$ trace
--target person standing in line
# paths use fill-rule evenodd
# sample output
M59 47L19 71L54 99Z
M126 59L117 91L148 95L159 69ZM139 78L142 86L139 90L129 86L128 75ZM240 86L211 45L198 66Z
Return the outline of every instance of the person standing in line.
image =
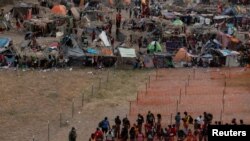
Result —
M69 141L76 141L77 135L75 127L72 127L72 128L69 134Z

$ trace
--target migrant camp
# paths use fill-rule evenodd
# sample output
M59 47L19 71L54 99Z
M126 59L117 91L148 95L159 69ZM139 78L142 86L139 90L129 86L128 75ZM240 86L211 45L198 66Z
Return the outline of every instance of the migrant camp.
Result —
M250 0L19 0L0 0L0 141L121 141L208 141L209 125L240 125L246 125L250 123L250 86ZM249 139L239 139L235 136L232 140L249 141ZM221 137L220 140L228 140Z

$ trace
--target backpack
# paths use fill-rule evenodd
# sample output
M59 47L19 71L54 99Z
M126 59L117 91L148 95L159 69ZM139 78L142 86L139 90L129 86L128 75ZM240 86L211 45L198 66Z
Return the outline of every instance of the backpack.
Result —
M100 123L99 121L98 127L102 127L103 123L103 121L101 121Z
M189 115L189 124L193 124L193 120L192 116Z

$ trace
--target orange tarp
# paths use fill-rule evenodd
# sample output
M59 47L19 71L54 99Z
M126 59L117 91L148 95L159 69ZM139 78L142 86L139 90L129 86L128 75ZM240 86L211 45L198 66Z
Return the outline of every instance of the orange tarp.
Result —
M65 15L67 14L67 12L66 7L63 5L56 5L51 9L52 13L56 14Z
M190 57L189 55L185 48L180 48L176 54L175 55L173 59L173 61L178 62L184 61L185 62L190 62L192 58L191 59L191 55Z

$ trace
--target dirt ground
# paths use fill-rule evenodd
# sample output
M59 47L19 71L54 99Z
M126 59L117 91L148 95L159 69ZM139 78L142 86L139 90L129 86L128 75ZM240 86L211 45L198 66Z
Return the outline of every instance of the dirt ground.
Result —
M91 133L94 132L97 124L107 115L112 123L116 115L123 117L127 115L129 106L128 101L135 99L135 95L138 87L146 80L145 76L150 72L145 70L109 70L77 69L70 70L70 69L45 71L31 70L26 71L2 70L0 72L1 87L0 90L1 97L0 98L0 141L15 141L32 140L34 135L35 140L44 141L48 140L48 121L50 122L49 126L50 140L59 141L59 139L67 140L68 132L72 125L77 128L79 136L79 140L87 140ZM83 102L83 108L82 105L82 94L84 94ZM74 113L72 119L72 108ZM92 95L92 85L94 90ZM61 116L61 125L60 122L60 114ZM100 83L100 79L101 77L101 86Z
M137 91L145 92L145 85L150 75L151 79L150 88L148 89L147 98L139 99L141 105L133 108L139 108L139 112L145 114L149 110L155 113L162 112L164 121L170 122L169 115L175 111L176 107L166 111L159 108L158 111L154 111L154 107L164 107L164 101L160 101L158 96L162 95L160 90L164 91L177 99L179 98L179 91L167 91L165 90L174 85L180 86L185 83L179 81L185 79L182 74L191 74L193 69L165 69L158 72L158 80L154 80L156 72L151 70L117 70L111 69L107 70L79 69L72 68L61 70L36 71L29 70L27 71L1 70L0 75L1 84L0 111L0 140L5 141L17 141L30 140L34 139L40 141L47 141L49 136L50 141L67 140L69 130L73 126L77 128L78 140L87 141L90 135L95 129L100 120L107 116L113 125L116 114L122 117L129 116L132 124L136 121L134 120L136 113L130 113L129 102L137 99ZM244 119L246 123L250 123L249 114L250 116L249 105L249 83L249 71L242 71L242 68L238 68L231 71L231 79L227 79L227 88L226 97L235 104L234 107L238 107L241 105L248 106L237 108L227 109L223 117L227 123L229 120L232 116L232 112L239 118ZM187 91L190 98L183 95L181 105L190 105L190 110L194 109L191 113L195 114L205 110L209 109L213 111L208 105L207 109L202 106L199 108L193 108L202 103L204 105L211 104L218 107L218 95L212 93L225 84L221 82L225 79L217 79L218 83L210 83L216 81L205 79L204 75L204 79L190 80L189 90ZM203 95L196 97L196 93L191 94L191 87L201 85L205 85L209 88L213 87L214 91L210 90L210 95L206 92L205 87L198 87L204 91ZM215 112L215 120L218 120L220 112ZM171 101L165 103L172 105L171 99L165 98ZM206 70L197 70L200 74ZM49 122L49 135L48 132L48 120ZM92 95L92 83L94 91ZM185 109L180 106L182 112ZM237 92L238 98L234 97ZM230 104L226 106L231 108ZM73 119L72 116L72 108L73 110ZM82 106L82 98L84 102ZM155 106L154 102L158 102ZM164 99L161 96L160 100ZM148 97L151 100L147 101Z

